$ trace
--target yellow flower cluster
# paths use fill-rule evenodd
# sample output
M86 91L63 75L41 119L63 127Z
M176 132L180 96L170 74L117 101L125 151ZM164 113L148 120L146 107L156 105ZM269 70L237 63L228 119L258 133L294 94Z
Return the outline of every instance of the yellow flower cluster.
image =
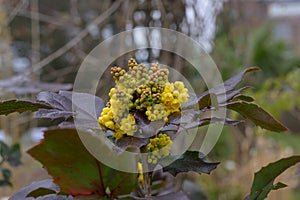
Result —
M109 97L110 95L109 107L105 107L102 112L101 115L98 120L100 124L104 125L107 128L114 130L114 136L116 139L120 139L124 134L131 136L136 132L136 129L135 120L132 114L129 113L128 104L129 106L129 100L130 96L126 93L121 90L117 91L114 87L110 90Z
M183 103L187 101L189 96L188 93L188 91L184 86L183 82L177 81L174 83L167 83L161 96L161 100L166 109L168 113L169 114L174 112L178 112L181 105Z
M114 136L117 140L125 134L132 137L137 130L135 119L131 113L134 111L138 111L145 114L150 121L160 120L162 119L167 122L168 117L171 113L179 111L182 104L188 100L188 92L183 83L178 81L174 83L169 83L168 78L169 73L168 69L161 69L158 63L151 64L149 69L143 64L138 64L132 57L128 62L129 71L116 66L111 68L111 74L115 80L116 84L115 88L111 88L109 95L110 99L106 107L102 112L98 120L101 126L114 131Z
M150 143L147 146L148 153L149 152L151 152L149 157L148 158L148 163L156 164L159 159L165 156L169 155L172 145L172 141L168 135L161 133L155 138L150 139Z
M168 120L167 115L168 117L168 114L163 104L155 104L152 106L147 107L147 110L145 114L147 115L149 120L152 121L163 119L165 120L163 121L167 121Z
M101 115L98 119L99 123L110 129L115 130L116 128L116 126L114 120L113 114L110 107L107 107L103 108Z

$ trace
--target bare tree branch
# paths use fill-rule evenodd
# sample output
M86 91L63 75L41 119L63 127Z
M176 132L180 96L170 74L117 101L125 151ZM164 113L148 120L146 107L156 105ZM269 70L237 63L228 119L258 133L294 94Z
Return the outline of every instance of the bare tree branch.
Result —
M71 40L63 46L53 53L38 63L33 65L33 68L35 71L39 70L48 64L62 55L74 46L83 39L83 38L89 34L88 29L89 25L93 24L97 25L99 24L108 18L112 13L116 11L117 7L118 9L119 7L123 1L124 0L118 0L120 1L115 1L109 9L108 9L103 13L97 17L84 29L76 36Z
M24 0L20 1L16 7L11 11L9 17L8 15L7 24L8 24L12 23L11 22L21 10L22 8L23 10L23 8L28 6L28 0Z

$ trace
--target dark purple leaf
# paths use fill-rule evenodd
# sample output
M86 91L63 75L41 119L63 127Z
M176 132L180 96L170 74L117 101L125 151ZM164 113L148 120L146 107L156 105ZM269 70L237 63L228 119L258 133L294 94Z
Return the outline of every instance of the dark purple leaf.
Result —
M220 162L210 163L206 162L202 159L199 156L199 152L193 151L186 151L186 152L173 162L172 163L168 165L163 167L163 172L168 172L174 176L176 176L178 173L185 172L193 171L199 173L199 174L203 173L210 174L210 172L216 168L219 163ZM169 156L164 158L163 159L160 163L161 163L165 162L163 160L165 159L169 160L175 158L168 158L173 156Z
M240 95L240 92L249 88L252 88L248 86L244 86L246 87L243 87L239 89L227 92L226 94L219 94L218 97L218 103L221 104L231 100L237 96Z
M177 131L179 129L179 125L172 124L168 124L168 125L161 127L163 128L158 129L157 133L158 132L162 132L171 131Z
M48 118L52 119L64 117L62 118L68 118L76 115L76 119L80 120L83 122L89 121L94 125L90 128L94 128L98 124L97 120L102 110L105 106L104 101L100 98L90 94L84 93L76 93L71 92L67 91L60 91L59 93L47 92L42 92L37 95L37 100L43 102L50 104L55 109L51 110L41 110L36 113L35 118ZM72 96L75 94L76 96L76 102L72 104ZM88 105L87 106L87 102L95 102L95 107ZM75 114L73 111L74 108Z
M123 136L123 137L116 141L116 145L121 149L124 151L128 148L136 148L138 149L143 146L148 144L149 140L148 138L139 138L128 136Z
M54 108L63 111L72 111L72 101L69 99L59 94L53 92L49 92L45 91L46 92L40 92L37 96L37 101L46 103L50 105Z
M180 112L176 112L171 114L168 119L168 123L171 124L178 125L187 123L191 122L195 119L200 116L200 111L196 111L191 109L187 110L183 110Z
M26 197L32 192L41 188L50 189L48 190L55 192L53 193L58 193L60 190L58 186L55 183L54 184L52 179L47 179L45 180L34 182L27 186L23 188L16 192L13 196L8 199L11 200L15 200L28 199L32 199L34 198Z
M240 100L248 102L252 102L255 100L251 97L246 95L240 94L236 95L232 100L232 101L236 101Z
M229 79L222 84L219 85L199 95L190 94L189 101L182 106L183 109L188 108L194 107L200 100L204 98L208 98L209 94L211 93L215 94L218 98L218 103L223 103L237 95L239 90L231 92L242 80L244 76L250 72L252 72L260 70L260 68L256 67L249 67L238 74ZM223 96L225 91L225 94L229 96L227 97ZM245 89L247 88L243 88L241 90Z
M0 115L7 115L14 112L18 112L21 113L27 111L35 111L41 108L49 109L53 108L51 106L43 103L30 101L28 100L22 100L12 99L10 100L0 101Z
M141 133L135 137L144 138L148 138L156 134L159 129L164 126L165 122L162 120L153 121L151 122L144 113L137 111L133 114L136 121L136 123Z
M226 108L233 110L239 113L246 118L249 119L257 125L260 126L265 129L272 131L279 132L285 131L288 129L283 125L270 114L257 105L256 104L243 101L237 101L235 102L230 102L226 104Z
M171 193L158 196L155 196L144 198L135 197L131 196L131 198L138 200L189 200L189 199L186 193L182 191L178 191L178 192Z
M218 107L217 96L217 95L213 93L209 93L201 97L198 101L198 109L201 110L205 108L214 107Z
M183 125L182 128L187 129L195 128L198 127L207 125L211 123L221 123L225 125L230 125L235 126L242 122L241 120L233 120L228 118L222 119L223 118L212 117L214 118L209 118L201 119L197 121L193 121L193 122Z
M73 106L74 106L76 110L79 109L80 109L80 113L84 113L88 116L86 117L98 118L100 115L102 111L102 110L105 106L105 102L100 98L94 95L93 95L86 93L81 93L66 91L59 91L59 94L64 97L68 99L72 102L73 102ZM95 107L91 107L91 106L86 104L86 102L93 102L95 103ZM73 95L75 94L76 96L76 102L72 101ZM90 110L92 109L90 108L95 108L95 110Z
M233 90L242 80L244 76L250 72L260 71L259 70L261 69L258 67L250 67L248 68L247 68L238 74L225 81L223 85L220 85L210 90L210 92L212 92L218 94L219 94L222 89L222 87L224 86L226 92Z
M40 109L34 113L34 118L45 118L52 119L63 118L67 119L71 117L73 117L73 112L69 111L63 111L55 109L50 109L52 110L46 109Z

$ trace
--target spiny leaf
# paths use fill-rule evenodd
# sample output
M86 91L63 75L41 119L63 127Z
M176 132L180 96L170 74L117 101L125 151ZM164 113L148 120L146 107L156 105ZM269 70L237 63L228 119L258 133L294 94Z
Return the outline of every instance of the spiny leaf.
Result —
M37 145L28 151L29 154L39 161L46 167L49 174L54 178L54 182L60 186L62 192L73 195L97 193L101 195L105 195L105 190L108 186L113 196L129 193L134 189L136 175L130 174L112 169L102 164L90 154L82 143L79 137L76 129L52 129L44 132L44 139ZM87 132L81 132L85 134L91 134ZM100 182L99 176L102 177ZM117 159L116 157L111 159Z
M261 69L258 67L254 67L256 66L247 68L238 74L232 77L224 82L224 87L226 91L229 91L234 89L242 80L245 75L251 72L259 71ZM219 87L214 88L212 92L216 91L221 88L221 86L217 86ZM219 92L215 92L217 93Z
M248 102L242 101L237 101L235 102L230 102L226 104L226 108L233 110L239 113L246 118L250 119L253 122L257 125L260 126L265 129L272 131L279 132L285 131L288 129L283 125L270 114L266 111L264 110L256 104Z
M55 193L57 193L60 191L59 187L55 184L54 184L52 179L47 179L45 180L33 182L29 185L23 188L16 192L13 196L8 199L11 200L15 200L26 199L27 196L34 191L35 191L41 188L45 188Z
M240 100L248 102L252 102L255 100L250 96L244 95L242 94L238 94L240 95L236 95L232 100L232 101L236 101Z
M202 160L199 156L199 152L193 151L186 151L186 152L173 162L169 165L163 167L163 171L171 173L175 177L178 173L185 172L193 171L199 173L203 173L210 174L210 172L216 168L219 163L220 162L210 163L206 162ZM162 164L164 163L164 158L163 160L159 162ZM175 159L166 157L165 159L169 160L170 159Z
M21 113L27 111L35 111L41 108L47 109L51 109L52 108L51 106L44 103L30 101L28 100L24 100L12 99L10 100L0 101L0 115L7 115L11 113L17 112Z
M72 111L72 101L69 99L56 93L52 92L44 91L46 92L40 92L37 96L37 101L46 103L50 105L54 108L63 111Z
M182 128L187 129L192 129L192 128L204 126L213 123L221 123L225 125L230 125L235 126L242 122L241 120L234 120L227 118L224 119L220 118L215 117L211 118L207 118L191 122L183 125Z
M251 72L257 71L261 69L257 67L249 67L244 70L238 74L227 80L222 84L218 85L217 86L206 91L199 95L197 95L190 93L188 102L184 103L181 108L190 108L194 106L204 97L212 93L216 94L218 98L218 103L223 103L231 99L236 95L242 90L246 89L249 87L245 87L240 89L236 91L232 91L242 80L245 75ZM226 94L226 96L223 95Z
M98 118L102 110L105 106L104 101L100 98L90 94L86 93L80 93L65 91L60 91L59 93L47 92L42 92L38 94L37 99L38 101L47 103L51 105L54 109L52 110L48 110L42 109L36 112L35 115L36 118L47 118L51 119L62 118L69 118L75 115L77 119L85 123L86 122L93 123L93 127L98 124L97 118ZM86 104L86 102L95 102L95 107ZM76 95L76 102L72 102L73 95Z
M234 98L235 98L240 95L241 95L240 93L245 90L251 88L250 86L244 86L246 87L238 88L240 89L230 91L224 94L218 94L218 103L221 104L231 100Z
M284 158L273 163L268 164L266 167L264 167L259 171L255 173L254 179L251 190L250 196L250 200L261 200L265 199L271 190L276 190L281 188L286 187L286 185L280 182L274 185L273 185L275 178L285 171L285 170L299 162L300 162L300 156L290 156L292 157Z

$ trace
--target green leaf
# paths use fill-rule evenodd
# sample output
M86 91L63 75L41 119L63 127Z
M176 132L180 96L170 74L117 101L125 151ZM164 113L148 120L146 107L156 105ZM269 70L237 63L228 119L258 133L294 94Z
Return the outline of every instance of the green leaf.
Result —
M136 175L118 171L110 168L96 160L86 149L82 143L79 137L76 129L55 129L51 130L44 131L44 139L37 145L28 151L28 153L43 164L46 168L49 174L54 178L54 182L60 186L62 192L69 194L76 195L82 194L85 195L95 193L102 195L105 195L105 188L109 188L113 196L115 196L132 192L134 188L136 179ZM90 134L87 131L83 133Z
M7 161L8 161L10 165L15 167L20 165L22 164L21 159L21 154L20 145L18 144L14 144L9 150L7 157Z
M9 180L11 176L11 171L8 169L5 168L0 171L2 171L2 175L5 180Z
M11 113L17 112L21 113L27 111L36 111L41 108L49 109L53 108L52 107L46 104L38 102L35 102L27 100L22 100L12 99L10 100L0 101L0 115L7 115Z
M7 157L9 150L9 148L7 144L6 144L2 141L0 141L0 156L5 159Z
M8 180L0 180L0 187L3 187L8 186L12 187L12 183Z
M256 104L243 101L237 101L235 102L230 102L226 104L226 108L233 110L239 113L246 118L249 119L257 125L260 126L265 129L272 131L278 132L287 131L287 128L283 125L270 114L266 111L264 110Z
M176 176L178 173L185 172L193 171L199 173L203 173L210 174L210 172L216 168L219 163L220 162L210 163L206 162L202 159L199 156L199 152L193 151L186 151L186 152L173 162L169 165L163 167L163 172L168 172L174 176ZM164 165L163 164L165 159L169 160L170 159L175 159L171 157L173 156L168 156L160 161L160 164Z
M250 197L251 200L262 200L266 198L268 194L271 190L276 190L281 188L286 187L286 185L280 182L274 185L273 185L275 178L285 171L285 170L299 162L300 162L300 156L290 156L292 157L284 158L282 159L273 163L268 164L266 167L264 167L259 171L255 173L254 179L251 190Z
M287 187L287 185L281 182L279 182L274 185L273 186L272 190L276 190Z

